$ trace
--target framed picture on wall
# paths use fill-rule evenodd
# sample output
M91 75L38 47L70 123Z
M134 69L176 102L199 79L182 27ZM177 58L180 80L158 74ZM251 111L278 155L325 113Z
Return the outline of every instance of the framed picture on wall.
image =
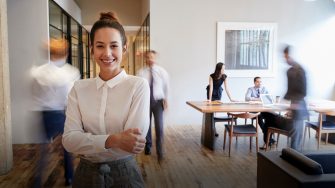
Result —
M225 73L231 77L253 77L257 76L266 77L273 77L275 72L276 65L275 54L277 23L254 23L232 22L217 22L217 62L225 62Z

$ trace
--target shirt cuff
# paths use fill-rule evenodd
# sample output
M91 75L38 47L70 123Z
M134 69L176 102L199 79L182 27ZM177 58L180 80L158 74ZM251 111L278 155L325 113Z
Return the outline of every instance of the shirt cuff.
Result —
M96 151L99 152L104 152L108 150L105 148L105 144L107 139L109 136L110 135L95 135L95 139L93 141L95 148Z

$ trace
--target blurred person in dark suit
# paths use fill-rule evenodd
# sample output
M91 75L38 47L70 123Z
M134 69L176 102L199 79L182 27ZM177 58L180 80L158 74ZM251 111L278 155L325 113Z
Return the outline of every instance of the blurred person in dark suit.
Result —
M290 46L286 46L283 51L284 59L285 57L286 63L291 67L287 71L287 91L284 97L284 99L291 101L290 108L292 116L293 124L291 132L291 147L296 150L301 150L302 138L303 134L304 120L308 117L308 113L305 100L304 99L307 93L307 84L306 75L305 71L302 66L292 59L290 55L290 51L291 47Z

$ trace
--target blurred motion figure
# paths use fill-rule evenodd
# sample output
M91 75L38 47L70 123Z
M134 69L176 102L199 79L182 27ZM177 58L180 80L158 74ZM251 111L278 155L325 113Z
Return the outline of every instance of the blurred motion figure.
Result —
M291 67L287 71L287 91L284 97L284 99L292 101L291 102L290 108L292 116L293 124L291 132L291 147L296 150L302 150L301 145L303 133L304 121L308 116L308 113L305 100L304 99L307 93L307 84L305 71L302 66L293 60L290 56L290 46L286 46L283 51L284 59L285 57L286 63Z
M148 81L150 88L150 120L149 129L146 137L145 154L150 155L151 154L152 140L151 128L151 124L152 114L154 117L155 124L156 142L156 151L159 163L163 158L163 143L164 139L163 114L164 110L166 110L168 105L167 101L168 97L169 85L169 78L168 74L164 68L156 64L157 62L157 51L151 50L146 53L146 63L147 67L140 70L138 75L144 78Z
M67 102L67 96L75 81L80 78L79 70L66 62L68 51L68 42L64 39L51 39L47 47L50 49L50 62L37 67L33 67L31 73L34 80L33 85L33 99L34 105L37 111L41 112L42 121L44 126L46 139L51 140L63 133L65 120L65 110ZM41 187L41 178L48 159L47 149L44 145L41 150L40 162L33 187ZM65 185L71 185L73 173L72 157L64 148L64 159Z

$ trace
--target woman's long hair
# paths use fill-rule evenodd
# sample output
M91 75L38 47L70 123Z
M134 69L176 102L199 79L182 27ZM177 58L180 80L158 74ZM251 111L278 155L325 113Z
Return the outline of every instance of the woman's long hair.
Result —
M222 66L225 64L221 62L220 62L216 64L216 66L215 70L213 74L214 74L214 79L216 79L216 80L221 78L222 75L221 74Z

